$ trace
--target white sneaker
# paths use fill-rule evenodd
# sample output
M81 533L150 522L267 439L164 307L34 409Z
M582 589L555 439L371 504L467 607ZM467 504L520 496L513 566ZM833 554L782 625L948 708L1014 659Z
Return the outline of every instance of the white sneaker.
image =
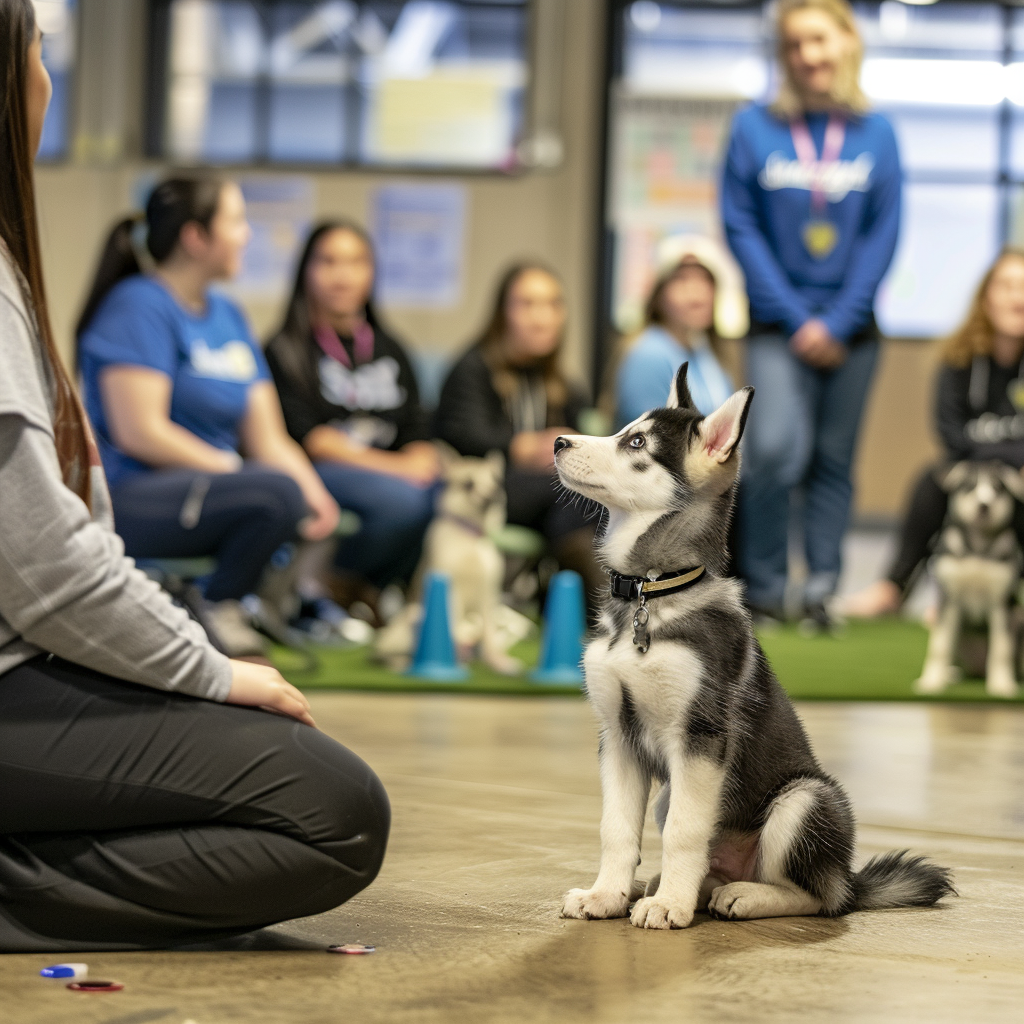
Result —
M206 625L214 634L225 654L232 658L267 654L264 638L251 626L251 617L239 601L229 599L218 602L207 602L205 609Z

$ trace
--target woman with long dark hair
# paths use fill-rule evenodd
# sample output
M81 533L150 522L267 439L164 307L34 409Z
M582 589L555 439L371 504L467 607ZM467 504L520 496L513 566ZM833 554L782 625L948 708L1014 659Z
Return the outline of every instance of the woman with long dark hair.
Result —
M412 365L401 344L383 328L372 301L375 269L372 245L364 230L352 221L332 220L315 226L299 259L293 292L282 325L267 347L267 358L280 395L286 423L291 436L302 445L336 502L360 515L362 529L341 543L336 554L333 591L344 604L357 595L373 605L376 593L388 583L408 580L416 565L424 533L433 513L435 487L440 471L438 453L429 440Z
M156 186L148 200L144 219L128 218L114 228L103 251L96 278L78 326L78 355L88 412L96 428L101 454L111 489L115 519L129 555L142 558L216 556L216 569L205 586L207 620L228 654L253 654L261 651L261 639L248 627L240 599L256 590L270 558L283 542L299 537L315 541L331 534L340 512L300 448L288 437L269 370L240 308L209 285L237 274L250 235L241 189L232 182L206 176L172 177Z
M911 494L896 552L886 577L847 599L840 608L849 617L869 618L897 612L917 579L935 543L947 512L948 496L941 483L953 463L964 461L999 461L1019 470L1024 466L1024 298L1024 249L1006 248L983 275L963 324L945 340L935 390L935 429L944 450L944 460L922 473ZM1024 506L1018 503L1015 524L1019 539L1024 543Z
M466 456L482 456L493 450L505 454L508 522L533 528L544 535L556 560L564 567L582 573L591 596L607 583L594 557L595 510L566 499L557 484L553 466L553 442L560 433L579 433L579 416L588 403L584 392L567 379L559 364L567 315L561 281L550 269L533 261L512 266L500 281L488 323L478 341L456 363L443 386L436 415L436 434Z
M284 919L319 913L349 899L372 881L381 865L389 827L388 801L379 780L359 758L315 729L305 697L270 667L227 659L211 646L202 630L127 558L114 531L104 474L82 409L54 346L43 286L32 167L51 90L30 0L0 0L0 395L0 859L0 952L155 948L242 933Z

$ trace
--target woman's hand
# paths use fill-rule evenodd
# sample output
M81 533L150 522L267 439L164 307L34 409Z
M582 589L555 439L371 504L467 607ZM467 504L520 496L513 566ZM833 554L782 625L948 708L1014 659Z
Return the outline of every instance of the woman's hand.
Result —
M539 431L523 431L513 437L509 451L511 463L520 467L540 472L554 469L554 441L560 435L573 432L569 427L557 427Z
M319 478L315 481L308 481L304 491L304 496L313 514L302 520L299 526L299 533L305 540L318 541L327 538L333 533L340 519L340 508L326 488L321 485L317 486Z
M845 361L848 353L845 345L833 338L824 322L817 319L810 319L804 323L792 337L790 341L791 350L802 360L815 368L825 370L835 369Z
M436 481L441 474L441 461L437 448L431 443L424 441L416 441L405 445L397 454L400 475L410 482L420 486L428 486Z
M308 702L300 691L285 680L275 668L245 661L231 659L232 683L226 703L255 707L274 713L294 718L302 723L315 727Z

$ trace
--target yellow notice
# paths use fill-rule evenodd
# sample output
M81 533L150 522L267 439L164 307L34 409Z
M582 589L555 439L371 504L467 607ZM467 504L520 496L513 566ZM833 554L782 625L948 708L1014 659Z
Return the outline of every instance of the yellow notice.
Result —
M500 165L508 156L510 141L510 113L506 101L507 89L500 83L480 77L431 76L423 79L385 79L376 90L372 135L374 154L379 159L397 162L433 162L478 165Z

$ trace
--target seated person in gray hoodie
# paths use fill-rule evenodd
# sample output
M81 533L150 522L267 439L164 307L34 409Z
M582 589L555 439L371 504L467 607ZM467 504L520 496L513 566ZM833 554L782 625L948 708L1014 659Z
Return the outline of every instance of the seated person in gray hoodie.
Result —
M227 659L210 645L201 628L128 560L113 527L109 494L88 423L54 346L43 292L31 164L51 91L30 0L0 5L0 89L0 143L8 157L0 167L0 746L0 952L155 948L228 936L334 907L368 886L380 869L389 828L389 805L382 785L366 763L316 729L306 699L271 667Z

